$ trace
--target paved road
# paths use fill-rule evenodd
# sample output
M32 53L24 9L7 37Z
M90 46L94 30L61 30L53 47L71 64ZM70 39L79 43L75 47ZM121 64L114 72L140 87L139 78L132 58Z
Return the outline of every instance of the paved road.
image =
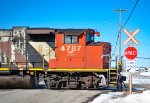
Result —
M4 89L0 89L0 103L86 103L86 100L87 102L89 98L93 96L101 93L101 91L99 90L56 90L40 89L7 89L9 90Z

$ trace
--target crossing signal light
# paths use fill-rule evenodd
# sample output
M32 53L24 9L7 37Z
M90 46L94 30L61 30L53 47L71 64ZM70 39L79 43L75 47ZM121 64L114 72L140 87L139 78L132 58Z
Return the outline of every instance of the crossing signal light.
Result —
M121 64L121 62L118 62L118 66L122 65Z

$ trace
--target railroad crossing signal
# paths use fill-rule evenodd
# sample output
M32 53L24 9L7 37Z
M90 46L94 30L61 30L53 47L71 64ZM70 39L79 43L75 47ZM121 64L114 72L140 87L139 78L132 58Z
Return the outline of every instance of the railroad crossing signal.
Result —
M135 43L137 45L140 43L133 37L141 30L137 29L132 33L133 32L129 32L125 29L122 31L125 31L123 32L129 36L123 43L125 45L130 41Z
M127 48L126 49L124 52L125 57L130 60L132 60L136 58L138 53L137 49L135 47L131 46L130 46Z

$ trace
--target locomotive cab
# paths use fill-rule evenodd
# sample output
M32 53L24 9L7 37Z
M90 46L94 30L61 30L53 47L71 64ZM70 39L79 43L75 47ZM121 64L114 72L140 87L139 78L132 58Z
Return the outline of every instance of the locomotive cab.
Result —
M96 88L100 86L105 86L106 84L106 79L108 76L109 60L110 58L103 55L110 55L111 48L110 43L104 42L94 42L94 35L100 36L100 33L92 29L59 29L55 34L55 54L56 58L54 59L50 59L49 66L49 71L46 78L45 79L46 85L47 83L48 88L87 88L85 89L92 88Z
M110 49L111 47L109 43L103 42L94 42L94 35L100 36L100 32L96 32L92 29L66 29L64 30L58 30L56 34L56 39L55 44L56 48L55 51L56 59L50 59L49 66L49 68L65 69L70 70L74 69L78 69L78 70L82 68L83 71L86 70L102 69L107 68L109 67L109 63L107 63L105 59L109 60L109 57L106 58L102 55L107 55L109 56L111 49Z

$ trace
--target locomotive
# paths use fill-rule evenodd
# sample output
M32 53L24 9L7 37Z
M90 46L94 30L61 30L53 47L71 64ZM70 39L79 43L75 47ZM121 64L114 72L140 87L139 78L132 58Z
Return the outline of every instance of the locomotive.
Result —
M105 86L112 84L116 85L118 78L117 73L118 75L118 70L115 68L111 68L111 44L107 42L95 42L94 40L96 36L100 37L100 33L93 29L71 29L73 28L66 29L44 28L17 27L13 27L12 29L0 29L0 36L1 37L0 44L0 52L1 56L0 61L0 87L23 88L32 88L38 85L39 79L42 74L45 83L48 88L77 88L84 89L97 88Z

